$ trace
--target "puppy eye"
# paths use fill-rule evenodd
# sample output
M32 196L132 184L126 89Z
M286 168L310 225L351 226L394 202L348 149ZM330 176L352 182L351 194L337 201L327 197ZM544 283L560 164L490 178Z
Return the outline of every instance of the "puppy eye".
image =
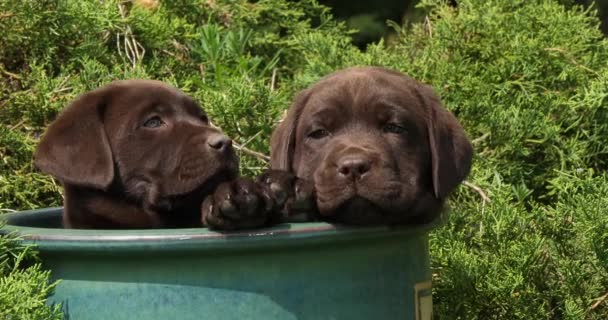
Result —
M204 115L200 115L202 116L200 117L203 123L208 124L209 122L209 120L208 116L203 114Z
M149 128L157 128L161 126L161 125L165 123L157 116L155 116L149 119L144 122L143 126Z
M402 134L402 133L406 132L406 128L404 126L396 124L391 123L384 126L383 131L386 133Z
M324 129L317 129L308 134L308 137L314 139L320 139L325 137L329 135L329 131L328 131Z

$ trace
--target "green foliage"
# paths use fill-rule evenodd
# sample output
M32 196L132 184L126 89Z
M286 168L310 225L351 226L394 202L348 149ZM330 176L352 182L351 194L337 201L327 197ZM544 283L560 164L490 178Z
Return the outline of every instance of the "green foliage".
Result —
M0 236L0 319L15 320L41 320L62 319L59 305L52 307L46 307L45 301L48 294L53 290L54 284L49 284L49 271L42 271L35 252L32 248L21 245L17 238L11 235ZM0 221L0 226L4 225Z
M603 40L595 19L575 7L569 11L554 3L539 1L537 6L523 1L502 2L498 1L463 1L458 11L444 7L431 7L431 14L441 17L428 29L417 27L397 49L413 59L404 62L410 73L431 83L439 90L452 111L457 113L473 137L490 134L477 148L477 152L494 162L505 179L514 184L523 182L539 196L545 192L546 182L553 174L553 170L571 168L577 166L601 168L606 166L605 149L582 137L584 133L599 138L599 132L590 132L580 125L593 121L588 115L606 109L601 101L590 106L578 105L573 107L572 97L599 77L596 71L604 68L608 53L608 44ZM598 151L593 153L588 152L590 147Z
M441 318L454 319L605 319L608 314L608 309L603 303L593 308L598 299L605 294L608 286L608 217L603 210L608 203L604 195L608 188L608 179L606 175L594 176L590 170L577 173L558 172L554 182L560 188L554 193L558 201L551 205L542 205L530 200L519 201L518 189L496 178L491 187L494 194L490 205L467 199L475 196L461 194L448 224L432 235L433 264L435 269L435 311Z
M0 279L0 318L10 320L39 320L64 319L60 310L60 305L49 307L45 305L46 298L54 287L47 285L49 277L49 271L42 271L38 264L29 268L21 270L17 270Z
M312 1L289 3L283 0L250 2L245 0L231 1L170 1L146 7L145 2L52 0L48 1L0 1L0 30L9 31L0 33L0 210L18 210L61 205L60 189L52 179L36 170L31 161L34 148L42 132L64 106L77 95L117 79L132 78L151 78L164 80L177 86L199 100L215 122L239 142L250 148L268 153L267 137L291 96L293 89L279 90L283 81L304 62L299 52L305 49L294 39L310 32L347 36L344 28L330 19L325 8ZM18 257L30 258L33 251L19 247L12 238L0 238L1 266L6 266L0 274L0 319L55 319L61 316L57 309L44 307L44 298L53 287L47 284L49 275L37 265L27 268L18 267ZM266 165L258 159L241 155L243 172L251 174L259 171ZM313 28L310 21L313 17L320 26Z
M402 42L390 50L406 59L393 62L395 66L432 84L441 94L446 104L460 119L472 138L486 137L476 143L476 164L471 178L489 192L493 203L485 204L469 190L463 190L452 200L453 214L448 225L434 233L432 241L433 262L437 271L436 290L437 312L440 318L479 319L605 319L608 315L606 303L595 304L608 288L606 215L601 211L606 205L607 176L603 171L606 166L606 62L608 45L597 28L598 24L592 13L574 7L568 10L555 3L547 1L472 1L459 1L458 11L431 1L422 1L434 18L430 24L415 26L400 37Z
M59 189L50 178L34 170L30 158L41 132L74 96L118 78L154 78L172 83L199 100L215 122L242 145L267 154L270 132L296 92L336 69L354 65L381 65L398 69L432 85L459 119L475 143L476 155L470 181L482 188L492 200L488 204L471 188L461 188L451 200L452 213L447 223L431 235L431 256L435 277L434 288L435 317L442 319L608 319L608 299L599 299L608 292L608 215L602 212L607 205L608 175L603 171L608 165L608 44L598 29L595 13L575 6L564 7L557 1L461 0L455 9L438 0L423 0L420 4L429 17L425 22L406 26L392 25L398 35L390 44L372 44L363 52L351 44L350 31L332 19L327 10L314 1L260 0L225 0L135 1L0 1L0 28L9 32L0 33L0 208L17 209L60 205ZM32 301L40 301L47 275L35 268L4 273L2 280L11 279L11 288L38 288ZM249 175L259 172L266 163L241 153L242 173ZM14 308L33 306L28 301ZM23 280L25 272L33 273Z
M215 123L246 147L268 153L266 140L294 90L291 86L281 88L283 79L288 80L293 72L305 64L301 52L306 49L298 39L309 33L348 40L348 35L343 26L333 21L325 8L310 0L293 3L281 0L249 2L245 0L233 1L174 1L159 3L152 1L105 1L100 4L95 1L56 0L52 1L0 1L0 29L12 31L0 34L0 129L2 145L2 174L0 178L0 208L22 209L34 206L50 206L60 203L58 189L50 179L40 177L31 165L32 152L40 134L64 106L77 95L117 79L132 78L150 78L163 80L177 86L200 101ZM258 172L265 164L257 158L241 155L243 172L247 174ZM313 17L318 26L312 28Z
M608 289L606 225L607 217L602 211L606 204L606 128L607 92L606 81L608 44L599 31L593 13L574 7L567 9L551 1L471 1L460 1L458 10L430 1L421 1L432 17L431 22L402 31L401 43L389 50L404 59L389 62L394 66L433 85L441 95L446 104L459 118L472 138L479 138L475 145L476 162L471 179L490 194L493 203L486 204L470 190L462 190L452 200L453 213L448 224L432 235L432 257L437 273L435 284L436 311L440 318L477 319L605 319L608 315L606 303L595 304Z

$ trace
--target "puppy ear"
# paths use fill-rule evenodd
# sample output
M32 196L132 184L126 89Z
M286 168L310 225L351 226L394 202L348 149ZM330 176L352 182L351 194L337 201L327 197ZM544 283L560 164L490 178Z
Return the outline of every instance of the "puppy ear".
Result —
M109 92L109 87L103 87L80 96L68 106L48 128L37 147L34 157L35 165L41 170L66 183L103 189L107 188L114 178L114 165L111 150L103 124L102 118L104 113L106 99Z
M440 199L446 198L467 176L470 170L473 150L464 130L459 123L455 116L443 107L439 98L430 86L420 84L418 87L418 92L427 110L427 123L429 143L432 161L432 179L435 196Z
M283 170L286 171L293 172L293 158L295 150L295 142L296 138L295 133L298 120L304 106L307 102L310 95L309 90L304 90L297 95L293 103L289 108L285 117L274 130L270 142L271 156L270 165L271 169Z

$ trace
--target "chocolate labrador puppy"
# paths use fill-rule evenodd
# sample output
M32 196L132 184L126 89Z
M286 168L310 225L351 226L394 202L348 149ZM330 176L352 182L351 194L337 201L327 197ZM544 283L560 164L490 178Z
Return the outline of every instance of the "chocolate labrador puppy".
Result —
M472 147L457 119L443 107L439 98L431 88L401 73L377 67L354 67L330 74L298 95L288 111L287 116L274 131L271 141L271 167L277 171L271 171L262 178L268 184L275 184L285 190L293 190L294 181L299 188L289 194L301 202L313 201L321 219L357 225L420 223L431 221L439 214L447 197L469 173L472 155ZM297 179L286 179L281 170L293 174Z
M37 148L35 155L35 165L43 171L52 175L62 182L65 192L63 223L66 228L135 228L190 227L200 226L201 222L210 227L224 228L224 224L214 224L204 218L211 215L219 217L228 216L237 218L231 227L236 228L265 223L271 204L263 190L250 180L237 177L238 161L229 138L212 126L203 110L194 100L178 90L161 82L149 80L128 80L115 82L80 96L68 106L50 126ZM200 206L207 195L211 204L214 199L230 199L211 212ZM216 193L219 185L222 191Z

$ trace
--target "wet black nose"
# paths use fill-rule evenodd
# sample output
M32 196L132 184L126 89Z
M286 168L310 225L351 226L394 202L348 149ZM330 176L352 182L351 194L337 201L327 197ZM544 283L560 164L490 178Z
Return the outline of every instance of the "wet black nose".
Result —
M337 169L340 176L344 178L355 179L359 179L369 172L371 168L371 161L364 156L347 156L342 158L338 162Z
M222 134L211 134L207 139L207 143L210 148L221 152L225 151L230 148L232 147L232 140L228 137Z

